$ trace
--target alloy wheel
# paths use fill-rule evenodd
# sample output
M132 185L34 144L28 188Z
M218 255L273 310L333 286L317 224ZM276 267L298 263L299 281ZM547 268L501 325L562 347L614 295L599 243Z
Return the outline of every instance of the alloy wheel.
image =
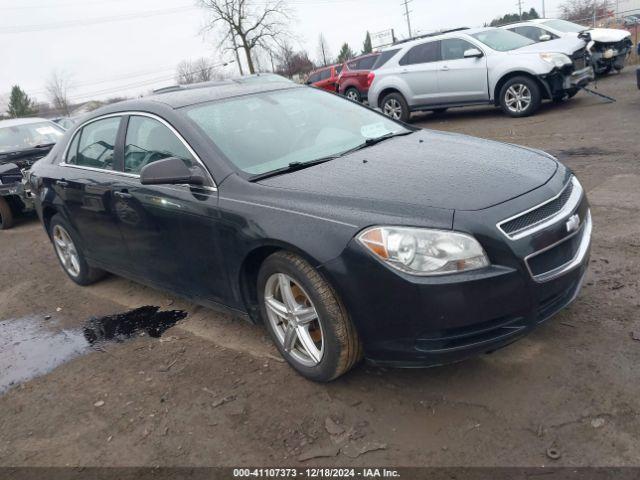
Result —
M318 313L309 296L301 286L291 277L282 273L277 273L270 276L265 284L264 300L269 322L281 346L299 363L308 367L314 367L321 362L324 352L324 335Z
M52 233L54 248L66 272L73 277L78 277L80 274L80 259L75 245L68 232L61 225L55 225Z
M385 102L383 110L384 114L396 120L400 119L402 115L402 107L399 101L395 98L391 98Z
M346 95L348 99L352 100L353 101L358 101L359 99L359 95L357 91L352 89L350 90L348 90Z
M505 104L510 111L516 113L520 113L528 109L532 102L532 97L531 92L526 85L517 83L510 86L505 93Z

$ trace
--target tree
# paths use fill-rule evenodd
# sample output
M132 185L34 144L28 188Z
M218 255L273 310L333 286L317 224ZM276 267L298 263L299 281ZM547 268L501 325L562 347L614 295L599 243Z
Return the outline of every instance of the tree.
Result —
M249 0L199 0L200 5L210 12L211 18L206 28L213 31L219 24L224 26L221 44L232 44L232 48L237 52L236 46L244 51L250 73L255 73L254 59L251 54L256 47L261 47L265 49L272 49L281 41L289 35L287 24L290 17L285 0L266 0L260 3L254 3Z
M373 50L371 38L369 31L367 31L366 34L365 40L363 46L362 54L365 54L372 53Z
M531 8L528 12L523 12L521 18L519 13L515 13L507 14L502 17L496 18L490 22L489 26L496 27L503 25L520 21L523 21L540 18L538 13L535 8Z
M278 64L276 69L276 73L291 78L297 75L305 75L314 69L314 64L309 58L308 54L305 50L296 52L288 43L284 43L280 49L278 56Z
M567 0L559 6L562 18L580 23L587 23L591 22L595 23L595 20L613 16L614 12L608 9L606 0Z
M349 46L348 43L344 43L341 48L341 49L337 58L337 63L341 63L354 57L355 55L354 53Z
M212 80L216 77L215 66L207 59L202 57L194 61L184 60L178 64L176 72L176 80L178 84L190 84L200 82L204 82Z
M331 56L329 51L329 47L325 38L322 32L319 36L318 51L318 55L322 62L323 66L327 66L330 62L330 58Z
M68 92L70 87L70 81L68 75L60 71L54 70L51 75L46 85L46 90L54 107L58 112L70 116L70 104L68 96Z
M13 85L11 92L7 112L9 116L14 118L28 116L37 113L36 105L18 85Z

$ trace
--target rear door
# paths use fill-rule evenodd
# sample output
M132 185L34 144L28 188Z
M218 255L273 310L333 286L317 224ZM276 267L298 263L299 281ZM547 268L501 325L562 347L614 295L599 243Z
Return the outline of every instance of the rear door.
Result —
M464 58L464 52L471 49L480 49L473 44L465 40L457 38L449 38L441 41L441 53L442 59L438 64L438 82L440 93L440 100L444 103L460 103L480 101L488 101L489 99L486 57Z
M124 144L124 171L129 179L117 193L122 203L121 228L137 274L152 283L175 291L191 298L197 298L222 303L228 298L229 284L221 253L218 249L218 230L219 214L217 204L217 192L208 173L191 148L164 119L148 114L131 114L128 119ZM188 167L200 168L209 182L209 186L199 187L184 185L141 185L139 175L144 166L167 157L177 157L182 159Z
M409 96L408 101L411 106L427 105L437 103L439 94L438 77L439 62L441 57L440 41L432 41L419 44L411 48L399 61L399 72L407 86L409 90Z
M118 140L122 134L121 116L111 116L92 121L81 128L74 136L61 166L61 174L53 187L63 201L69 220L80 235L83 242L83 248L88 258L117 270L126 269L130 261L119 227L117 199L113 194L122 178L121 171L122 153L118 146Z

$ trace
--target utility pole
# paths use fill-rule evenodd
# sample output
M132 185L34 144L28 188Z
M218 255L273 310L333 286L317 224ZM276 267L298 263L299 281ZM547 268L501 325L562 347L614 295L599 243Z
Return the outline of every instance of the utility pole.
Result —
M519 19L522 20L522 4L523 0L518 0L517 5L519 9Z
M409 38L412 38L412 33L410 19L410 12L408 7L409 3L413 0L403 0L403 4L405 8L405 15L407 20L407 24L409 36Z
M542 18L546 18L545 4L545 0L542 0Z

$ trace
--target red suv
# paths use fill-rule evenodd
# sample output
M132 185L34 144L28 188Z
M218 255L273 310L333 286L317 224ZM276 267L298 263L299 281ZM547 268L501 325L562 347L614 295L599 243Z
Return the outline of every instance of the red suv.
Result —
M335 93L337 90L337 86L338 78L342 69L342 65L330 65L332 66L323 67L313 71L309 75L306 84Z
M380 54L381 53L371 53L348 61L344 63L341 73L338 78L338 92L351 100L359 102L366 98L370 84L368 76Z

